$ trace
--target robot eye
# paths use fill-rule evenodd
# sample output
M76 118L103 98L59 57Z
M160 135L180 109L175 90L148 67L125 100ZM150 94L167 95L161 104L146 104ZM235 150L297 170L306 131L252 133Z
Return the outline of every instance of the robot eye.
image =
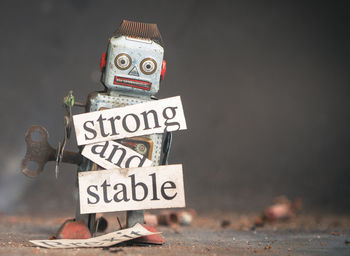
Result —
M120 54L118 54L115 58L114 62L116 67L121 70L125 70L129 68L131 65L131 61L132 63L130 56L124 53Z
M143 59L140 64L140 68L143 73L149 75L154 73L157 67L157 64L155 60L151 58L145 58L147 59Z

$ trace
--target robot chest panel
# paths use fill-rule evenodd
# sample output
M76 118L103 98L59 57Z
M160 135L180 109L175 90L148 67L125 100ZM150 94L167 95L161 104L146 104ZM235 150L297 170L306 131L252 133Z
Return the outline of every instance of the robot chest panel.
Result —
M149 135L127 138L120 140L116 141L128 147L145 156L152 161L154 167L155 166L159 165L160 161L162 145L163 134L153 134ZM123 107L125 106L143 103L149 101L149 99L143 99L131 97L123 96L113 96L106 93L93 93L89 95L88 102L88 108L89 112L96 111L113 108Z
M95 93L90 95L88 100L89 108L89 112L101 110L106 109L122 107L126 106L131 105L142 103L149 101L148 99L138 98L123 96L113 96L109 95L106 93Z

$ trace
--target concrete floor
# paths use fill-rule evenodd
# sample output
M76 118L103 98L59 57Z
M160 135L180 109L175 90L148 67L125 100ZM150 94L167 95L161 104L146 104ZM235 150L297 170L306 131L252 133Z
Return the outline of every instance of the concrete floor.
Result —
M254 230L249 229L254 216L250 216L225 213L197 217L191 226L174 228L166 227L158 227L167 241L163 246L133 246L121 245L107 249L98 248L84 249L46 249L33 246L28 241L32 239L46 239L55 232L64 218L33 217L27 216L0 216L0 255L98 255L102 256L116 253L122 255L158 255L350 255L350 229L348 216L326 216L322 217L302 216L292 221L283 223L269 224ZM228 220L230 224L225 228L221 227L222 220ZM115 230L116 222L110 225L109 231ZM110 224L115 217L108 216Z

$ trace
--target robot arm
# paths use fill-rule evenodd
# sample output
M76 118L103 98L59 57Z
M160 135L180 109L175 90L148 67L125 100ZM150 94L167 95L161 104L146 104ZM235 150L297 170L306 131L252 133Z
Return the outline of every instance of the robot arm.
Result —
M65 152L64 150L67 142L70 138L72 127L72 108L73 106L86 107L86 104L79 102L75 101L75 99L73 95L73 91L69 91L68 95L63 98L63 103L65 111L64 122L64 137L62 142L59 142L58 148L57 150L56 161L55 174L57 179L59 171L59 166L64 156Z
M71 130L72 124L71 126L72 120L72 108L73 106L84 107L85 109L86 105L87 104L75 101L75 99L73 95L73 91L69 91L68 95L64 97L63 102L64 107L65 111L65 118L64 116L65 121L64 126L65 124L65 136L68 140L70 138Z
M26 133L25 138L27 146L27 151L22 163L21 169L24 174L30 177L34 177L38 175L44 170L45 164L49 161L56 161L56 165L55 172L57 178L59 170L59 163L64 162L79 165L82 160L82 156L79 152L75 152L65 151L66 141L70 138L72 127L72 106L78 106L85 107L85 104L80 103L75 101L73 95L71 90L68 95L64 97L63 104L65 109L64 124L65 127L64 132L64 137L61 143L60 141L56 150L48 144L48 132L44 127L40 126L33 126L28 129ZM41 139L34 141L31 134L35 132L40 133ZM30 169L30 162L35 162L35 170Z

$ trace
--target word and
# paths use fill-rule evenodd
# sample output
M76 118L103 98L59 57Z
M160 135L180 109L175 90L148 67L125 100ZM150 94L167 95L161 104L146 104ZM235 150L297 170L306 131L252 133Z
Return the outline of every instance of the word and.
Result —
M162 208L181 207L185 207L185 203L182 165L169 165L165 166L147 167L136 168L104 170L99 171L79 172L79 179L80 209L82 214L90 213L119 211Z
M88 239L68 239L46 240L31 240L30 242L38 246L49 248L71 248L92 247L107 247L112 246L119 243L133 239L143 236L151 235L156 234L145 229L142 225L138 223L131 228L121 230L104 235Z
M113 141L105 141L107 142L102 142L86 145L82 151L82 155L94 162L100 166L106 169L122 168L141 167L146 167L152 165L152 161L148 159L144 156L131 149Z
M186 123L180 96L160 100L156 100L144 103L132 105L124 107L86 113L73 116L76 135L78 145L82 145L124 138L151 134L167 132L187 129Z

